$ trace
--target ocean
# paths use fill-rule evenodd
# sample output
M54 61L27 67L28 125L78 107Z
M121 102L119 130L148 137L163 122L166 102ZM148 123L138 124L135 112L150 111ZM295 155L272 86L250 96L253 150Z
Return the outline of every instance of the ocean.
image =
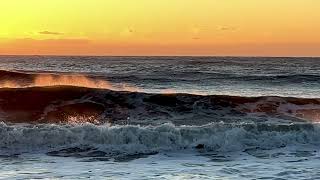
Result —
M320 58L302 57L152 57L26 56L0 56L0 179L165 179L320 179Z

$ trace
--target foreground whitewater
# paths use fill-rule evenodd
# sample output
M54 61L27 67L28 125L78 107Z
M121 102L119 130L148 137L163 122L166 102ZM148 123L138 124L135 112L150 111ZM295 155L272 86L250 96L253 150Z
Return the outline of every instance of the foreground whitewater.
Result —
M203 179L319 179L320 141L320 101L319 86L320 69L315 59L286 59L272 58L267 62L260 58L246 60L239 58L212 59L204 57L186 59L162 57L146 57L141 60L144 64L132 61L138 58L102 57L10 57L0 57L5 64L1 64L0 81L0 178L9 179L77 179L81 178L108 179ZM73 63L73 70L62 65L67 63ZM7 70L11 67L23 67L20 69ZM250 75L249 70L256 73ZM144 77L139 71L144 71ZM77 67L80 62L83 66Z
M318 179L320 175L318 167L320 156L319 148L320 144L319 125L307 123L286 125L275 124L258 125L241 123L237 124L213 123L201 126L176 126L172 124L165 124L156 126L120 125L111 126L107 124L103 125L84 124L66 125L50 124L32 125L28 124L10 125L4 123L0 124L1 158L1 178L16 179L32 178L69 179L89 178L100 179L110 178L115 179L130 179L153 178L170 179L174 178L181 179L223 178L250 179L260 178L265 179Z

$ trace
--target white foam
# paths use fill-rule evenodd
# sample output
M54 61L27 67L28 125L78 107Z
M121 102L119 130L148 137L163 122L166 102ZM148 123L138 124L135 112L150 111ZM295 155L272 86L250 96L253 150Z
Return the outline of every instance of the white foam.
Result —
M144 127L128 125L124 126L92 125L93 124L73 125L8 125L2 122L0 125L0 152L8 150L21 152L58 150L62 148L88 146L107 152L128 153L143 153L175 150L193 148L199 144L204 144L207 150L221 151L225 152L236 151L240 151L248 148L257 147L270 149L290 145L310 144L314 145L320 144L319 126L313 124L314 128L308 128L297 130L259 130L256 128L248 129L241 126L232 126L220 123L201 126L175 126L171 124L167 124L156 126L148 126Z

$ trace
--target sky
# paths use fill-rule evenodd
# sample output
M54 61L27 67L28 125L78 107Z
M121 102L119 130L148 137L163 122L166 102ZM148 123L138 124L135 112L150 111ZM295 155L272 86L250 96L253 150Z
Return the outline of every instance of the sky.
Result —
M118 56L143 55L180 55L246 56L320 56L320 0L315 0L0 0L0 54L37 55L114 55Z

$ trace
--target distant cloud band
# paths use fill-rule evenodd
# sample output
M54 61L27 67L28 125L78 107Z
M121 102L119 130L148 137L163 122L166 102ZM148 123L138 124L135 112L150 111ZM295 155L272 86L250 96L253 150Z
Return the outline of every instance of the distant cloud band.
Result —
M61 35L64 33L56 32L46 31L43 31L39 32L39 34L50 35Z

